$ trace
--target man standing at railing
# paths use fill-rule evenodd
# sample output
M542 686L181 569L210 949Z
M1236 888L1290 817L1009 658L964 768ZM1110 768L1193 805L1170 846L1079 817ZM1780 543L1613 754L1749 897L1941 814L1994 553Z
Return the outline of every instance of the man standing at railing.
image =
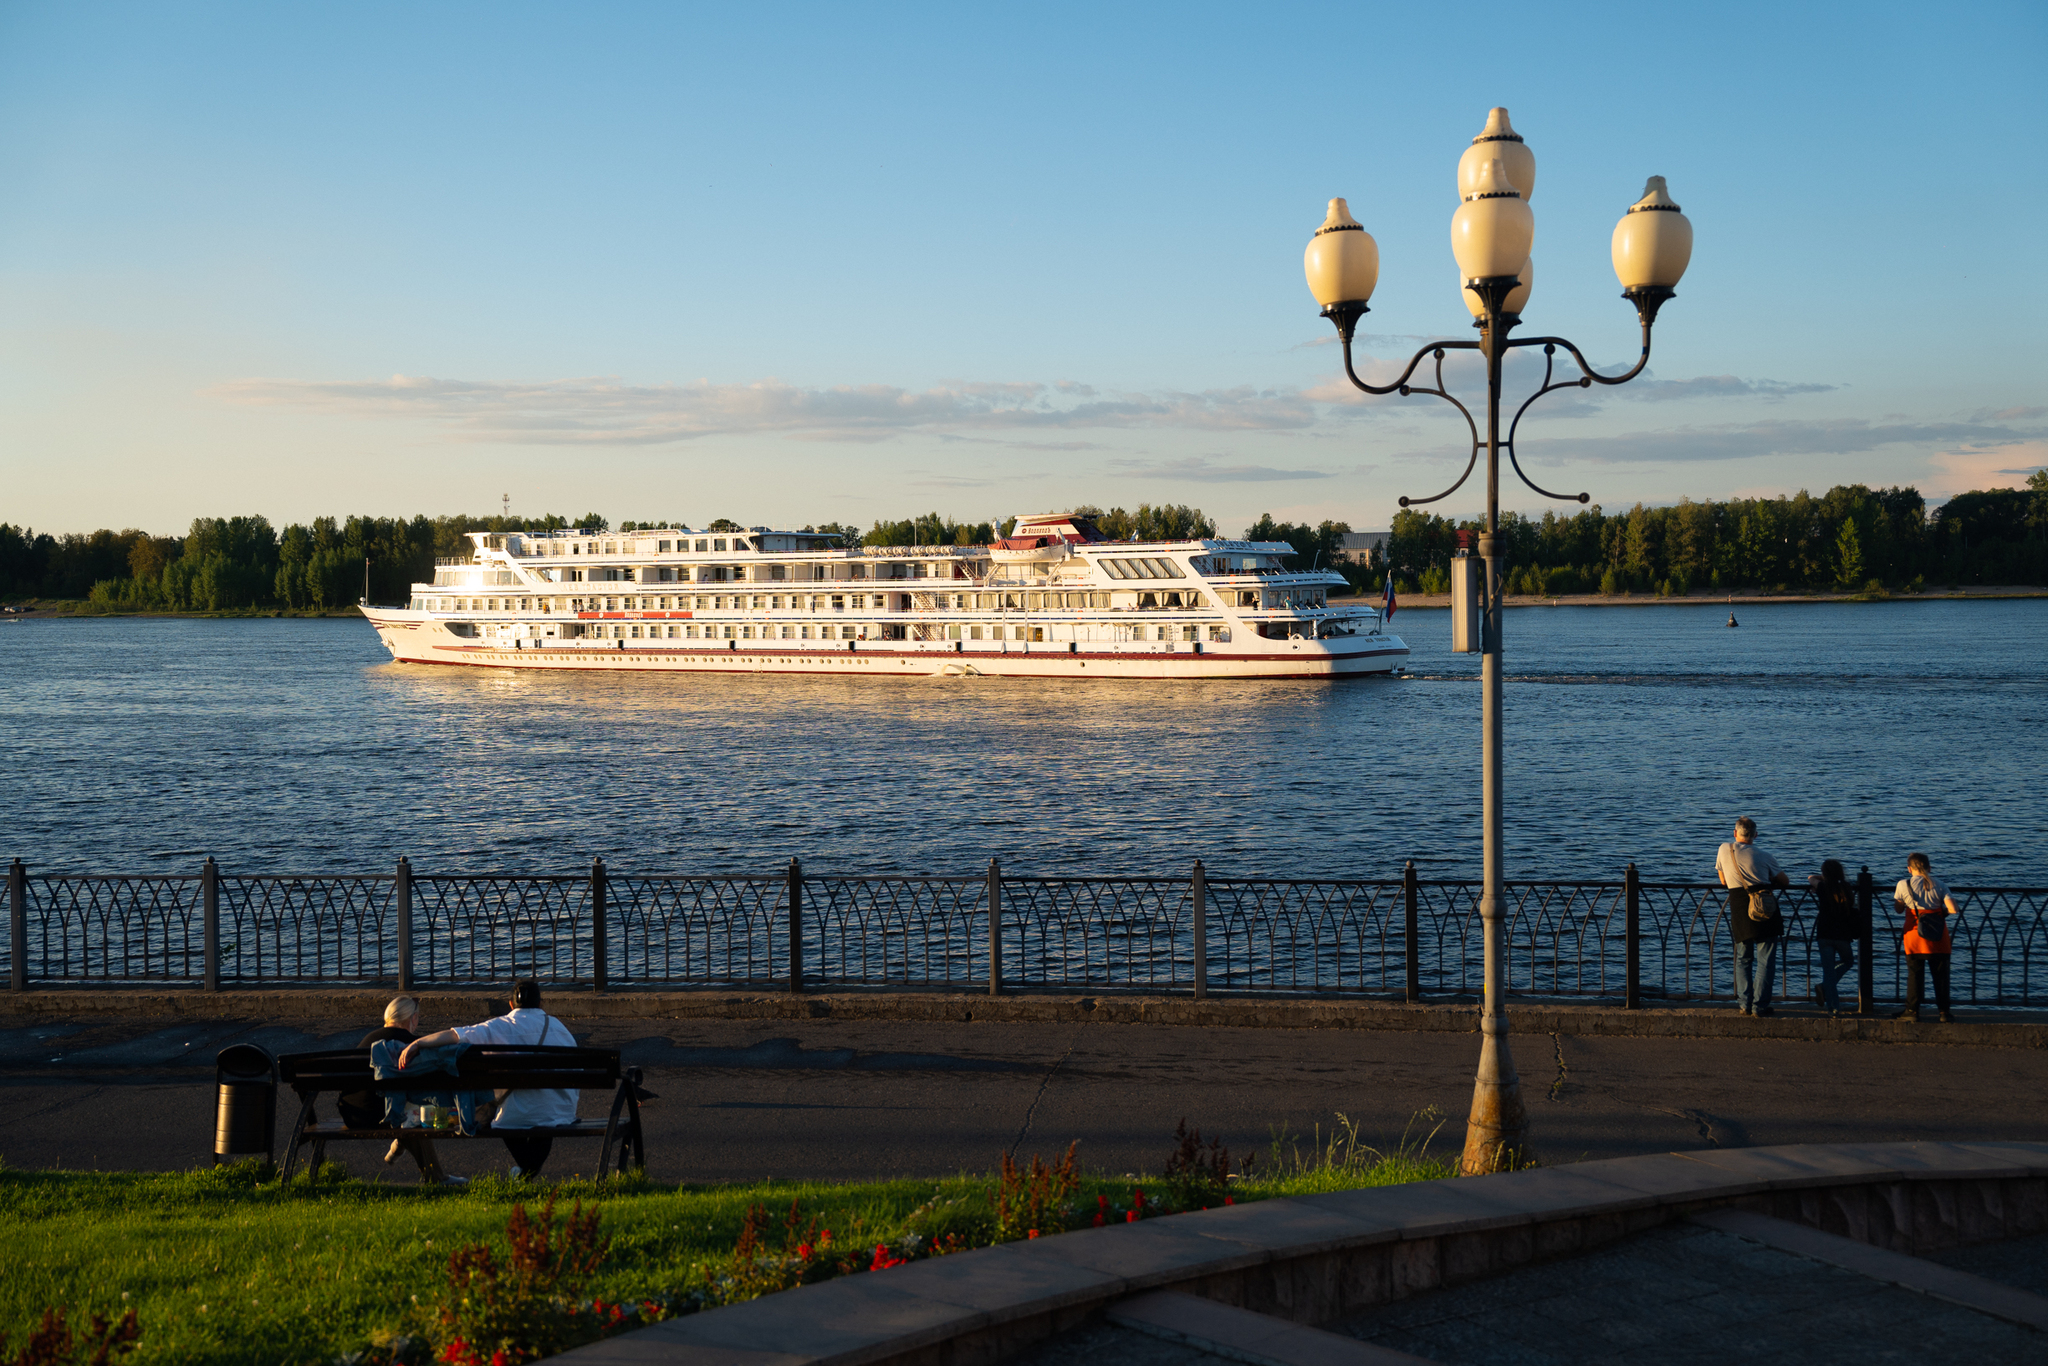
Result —
M1716 875L1729 892L1729 923L1735 954L1734 974L1737 1003L1742 1014L1766 1017L1774 1014L1770 1001L1774 976L1776 944L1782 933L1783 920L1775 905L1775 889L1789 887L1789 876L1771 855L1754 846L1756 823L1746 816L1736 820L1732 842L1721 844L1716 857Z
M1941 1023L1951 1023L1950 966L1953 945L1949 919L1960 913L1945 884L1933 876L1928 855L1916 851L1908 857L1908 876L1896 885L1895 902L1905 921L1902 947L1910 967L1906 1003L1892 1018L1909 1017L1918 1023L1923 997L1923 979L1931 974Z

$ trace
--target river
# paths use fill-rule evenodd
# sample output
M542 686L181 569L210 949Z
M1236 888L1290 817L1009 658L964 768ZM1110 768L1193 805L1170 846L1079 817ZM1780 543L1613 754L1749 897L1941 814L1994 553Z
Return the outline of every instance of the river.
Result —
M994 856L1013 872L1181 873L1199 856L1215 873L1390 877L1411 857L1426 878L1478 876L1479 704L1475 657L1451 655L1444 612L1405 610L1393 623L1414 650L1407 678L1338 683L1057 681L534 674L391 665L367 625L355 620L32 619L0 627L0 748L9 774L5 856L51 871L169 871L210 853L236 872L384 871L401 852L421 871L576 871L598 854L622 872L766 870L796 855L817 872L972 872ZM1510 877L1611 878L1631 859L1649 880L1703 878L1737 814L1756 818L1762 844L1801 873L1829 855L1892 880L1913 848L1955 884L2048 884L2048 600L1752 605L1731 631L1721 606L1516 608L1507 615L1507 864Z

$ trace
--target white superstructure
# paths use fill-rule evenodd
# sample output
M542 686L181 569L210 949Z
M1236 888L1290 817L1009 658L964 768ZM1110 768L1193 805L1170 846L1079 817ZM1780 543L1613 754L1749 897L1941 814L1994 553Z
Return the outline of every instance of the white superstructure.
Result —
M1366 602L1329 597L1346 582L1335 572L1283 568L1287 543L1212 539L1151 543L1105 541L1086 518L1052 514L1018 518L1011 535L992 546L840 547L838 536L766 529L472 534L473 557L438 563L433 582L416 584L406 609L363 608L396 661L490 667L1104 677L1315 677L1395 672L1409 653Z

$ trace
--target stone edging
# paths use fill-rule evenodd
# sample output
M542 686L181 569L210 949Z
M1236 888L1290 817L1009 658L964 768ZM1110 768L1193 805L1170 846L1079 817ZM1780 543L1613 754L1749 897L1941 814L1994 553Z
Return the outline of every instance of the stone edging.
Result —
M1101 1313L1113 1302L1142 1291L1170 1288L1300 1323L1327 1323L1376 1304L1592 1248L1707 1209L1748 1209L1898 1251L1917 1253L2048 1230L2048 1143L1900 1143L1785 1146L1623 1158L1515 1173L1265 1201L1014 1243L828 1281L642 1329L556 1357L570 1366L846 1366L885 1362L914 1366L968 1366L1000 1359Z
M592 992L565 990L549 994L548 1010L564 1019L714 1019L1149 1024L1206 1027L1322 1028L1416 1032L1477 1032L1478 1006L1472 1002L1412 1003L1385 1000L1232 996L1207 998L1019 992L996 997L967 993L874 991L801 994L717 990ZM1763 1019L1741 1016L1725 1006L1655 1007L1631 1011L1612 1006L1510 1001L1510 1021L1513 1033L1637 1037L1784 1039L2048 1048L2048 1019L1971 1020L1968 1008L1955 1024L1915 1023L1882 1017L1785 1015ZM96 1016L231 1020L303 1018L312 1014L377 1019L395 989L136 989L37 988L24 992L0 992L0 1016ZM452 1018L479 1010L487 992L415 990L435 1018Z

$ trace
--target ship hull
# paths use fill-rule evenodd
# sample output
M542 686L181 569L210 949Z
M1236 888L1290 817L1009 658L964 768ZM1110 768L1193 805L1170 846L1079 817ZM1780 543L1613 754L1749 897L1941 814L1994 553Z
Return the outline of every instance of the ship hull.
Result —
M366 613L396 663L506 669L710 673L766 673L853 676L958 676L1125 679L1194 678L1320 678L1390 674L1405 666L1409 650L1398 637L1381 634L1322 640L1263 640L1241 649L1186 643L1134 643L1112 649L1046 644L972 642L957 650L952 642L819 642L806 648L795 642L746 641L691 644L661 642L555 643L526 647L460 638L411 613L380 613L372 609Z

